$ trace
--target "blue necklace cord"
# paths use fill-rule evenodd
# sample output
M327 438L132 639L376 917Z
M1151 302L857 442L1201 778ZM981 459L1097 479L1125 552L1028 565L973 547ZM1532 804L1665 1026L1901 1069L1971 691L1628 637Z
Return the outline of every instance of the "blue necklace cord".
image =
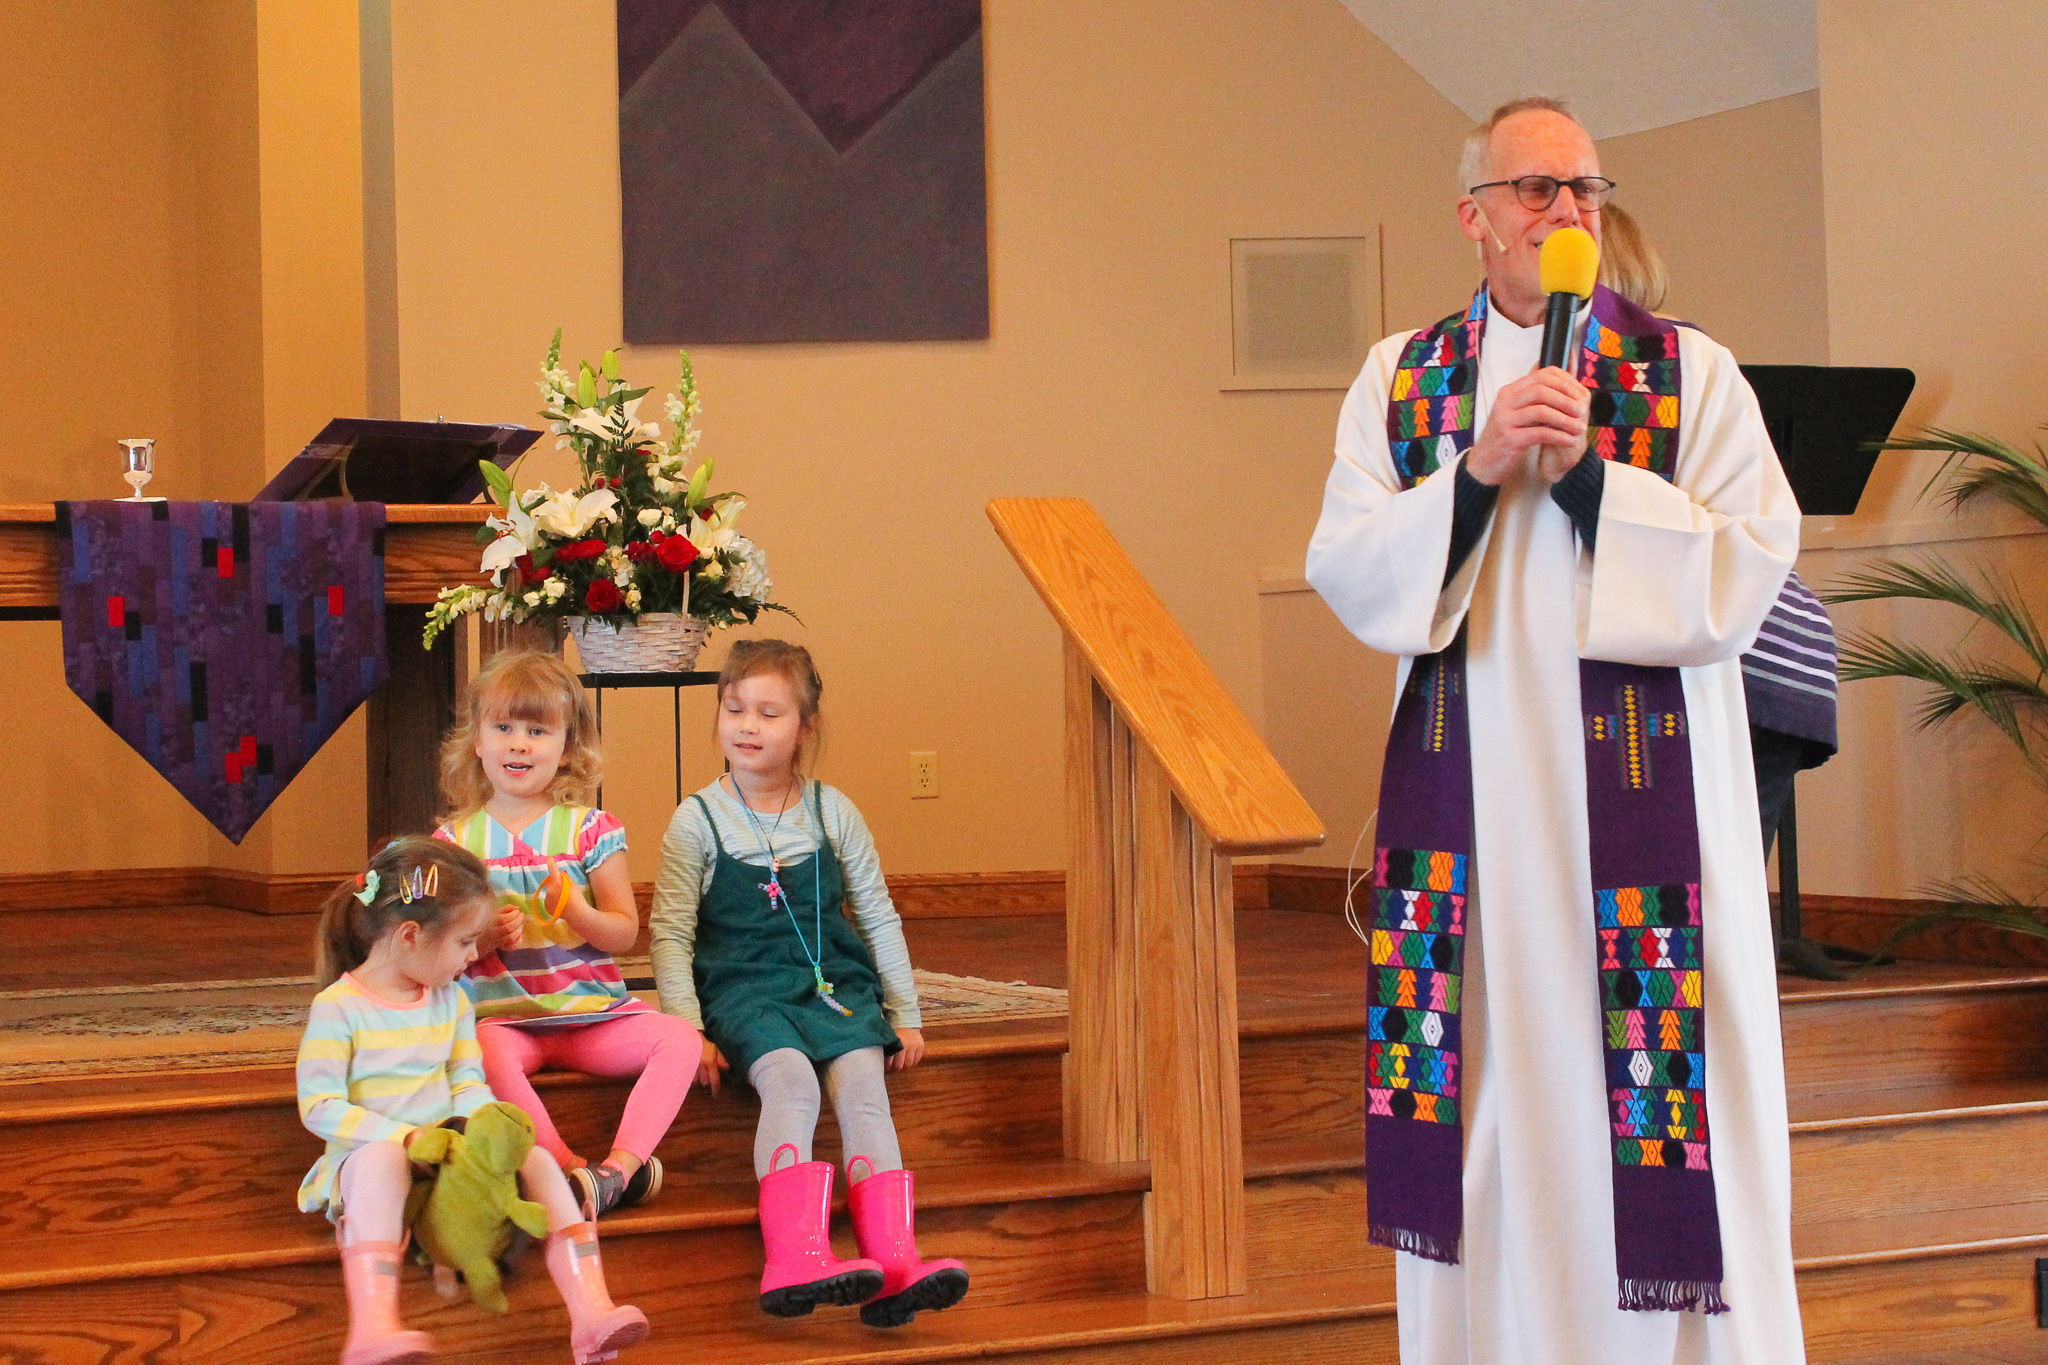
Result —
M835 999L833 984L825 979L822 972L822 896L821 865L824 840L822 822L817 834L818 849L813 853L815 932L819 950L814 954L805 940L789 899L779 880L780 862L774 853L770 839L764 834L758 817L733 778L733 787L762 852L769 862L770 881L761 884L771 903L784 909L803 952L813 969L814 992L828 1007L849 1018L853 1012ZM780 818L787 810L786 806L778 815L776 826L779 830Z

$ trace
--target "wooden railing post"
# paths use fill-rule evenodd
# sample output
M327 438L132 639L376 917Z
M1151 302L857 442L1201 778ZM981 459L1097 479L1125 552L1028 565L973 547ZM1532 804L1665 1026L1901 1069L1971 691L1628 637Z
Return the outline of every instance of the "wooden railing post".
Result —
M1141 1082L1138 923L1133 841L1132 738L1071 641L1066 646L1067 927L1070 1041L1064 1084L1064 1149L1070 1158L1098 1162L1131 1162L1145 1158Z
M1137 845L1145 1145L1153 1180L1146 1206L1149 1287L1185 1300L1241 1294L1247 1289L1234 940L1229 858L1219 858L1178 801L1157 758L1140 748L1136 757Z
M1103 1162L1147 1160L1152 1170L1146 1212L1148 1283L1154 1292L1191 1300L1244 1293L1247 1277L1230 855L1280 852L1321 843L1321 824L1248 722L1087 503L1061 499L994 501L990 518L1064 631L1068 869L1069 1044L1063 1114L1066 1152L1075 1159Z

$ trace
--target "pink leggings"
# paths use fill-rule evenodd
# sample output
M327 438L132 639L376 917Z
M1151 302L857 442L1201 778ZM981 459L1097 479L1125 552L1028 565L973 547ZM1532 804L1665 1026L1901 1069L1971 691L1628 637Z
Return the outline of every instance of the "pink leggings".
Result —
M648 1011L629 1014L601 1023L523 1028L513 1024L489 1023L477 1029L486 1079L495 1097L517 1105L533 1119L537 1144L549 1151L564 1168L582 1164L564 1144L528 1079L542 1068L572 1070L603 1077L639 1076L626 1102L614 1147L645 1160L655 1149L679 1111L698 1066L703 1043L700 1033L685 1021L663 1013Z

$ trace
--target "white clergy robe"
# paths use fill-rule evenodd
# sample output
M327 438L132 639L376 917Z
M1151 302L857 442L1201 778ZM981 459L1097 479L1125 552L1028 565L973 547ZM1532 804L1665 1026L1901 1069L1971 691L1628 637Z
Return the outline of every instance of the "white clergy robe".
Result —
M1504 485L1486 533L1446 586L1455 468L1447 466L1405 493L1387 448L1386 399L1407 333L1379 342L1344 402L1322 514L1307 556L1307 577L1347 627L1370 647L1407 658L1441 650L1466 628L1477 891L1468 906L1463 1004L1464 1218L1461 1264L1452 1267L1397 1252L1399 1327L1403 1365L1792 1365L1805 1359L1791 1260L1789 1138L1772 936L1739 656L1752 642L1797 554L1799 514L1750 391L1727 349L1682 327L1680 439L1675 481L1609 461L1593 552L1586 552L1533 467ZM1617 1306L1610 1125L1603 1056L1578 663L1581 657L1682 669L1702 855L1708 1119L1728 1313L1622 1312ZM1500 389L1535 368L1542 329L1518 327L1493 308L1480 352L1475 437Z

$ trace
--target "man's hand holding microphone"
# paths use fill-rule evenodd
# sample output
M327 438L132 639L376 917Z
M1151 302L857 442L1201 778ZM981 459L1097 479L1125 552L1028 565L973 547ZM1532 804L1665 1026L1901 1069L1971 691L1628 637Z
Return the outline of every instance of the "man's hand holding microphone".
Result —
M1591 394L1564 368L1579 305L1591 297L1598 267L1598 247L1589 234L1578 228L1560 228L1543 241L1540 257L1541 289L1548 297L1539 368L1499 390L1484 427L1466 456L1465 467L1479 483L1498 487L1512 475L1532 449L1536 451L1535 473L1547 483L1555 483L1577 464L1586 449Z

